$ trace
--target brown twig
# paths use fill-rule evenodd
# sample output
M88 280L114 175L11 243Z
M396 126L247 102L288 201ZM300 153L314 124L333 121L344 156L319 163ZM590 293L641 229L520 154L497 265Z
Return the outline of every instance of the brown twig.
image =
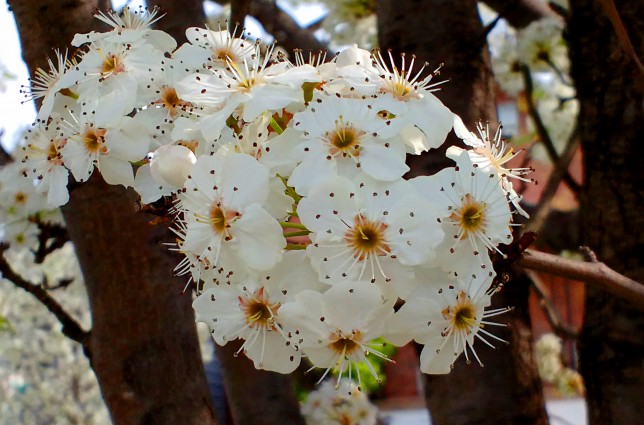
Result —
M644 285L618 273L601 262L587 262L571 260L560 256L532 250L525 250L516 264L527 269L545 272L550 274L580 281L601 288L614 295L630 302L644 311Z
M38 245L37 249L33 251L34 255L34 262L37 264L42 264L47 256L48 255L58 249L63 247L69 240L66 228L60 225L52 223L44 223L37 218L35 221L39 229L38 240Z
M532 283L532 286L540 300L540 304L550 325L556 334L562 338L571 339L576 339L578 336L578 332L572 327L563 322L560 315L548 294L548 292L539 276L534 272L530 270L525 270Z
M539 0L487 0L484 2L501 16L508 21L510 25L516 28L524 28L534 21L547 17L558 16L545 3Z
M316 39L312 31L306 29L302 29L293 18L277 6L274 0L252 0L250 3L250 10L249 14L257 19L268 33L272 34L279 45L283 47L290 53L295 49L300 49L304 51L326 51L328 46Z
M524 232L529 231L539 232L542 228L552 208L551 202L557 191L563 178L568 172L568 168L576 152L580 142L577 129L575 128L562 154L554 165L554 167L544 188L539 201L534 212L532 212L530 218L524 228Z
M644 67L637 54L624 25L620 17L617 9L613 0L600 0L601 5L606 15L610 21L621 46L626 55L633 61L640 72L640 77L644 76Z
M7 152L1 144L0 146L0 166L2 166L10 163L13 162L13 158L11 157L10 153ZM4 134L4 130L0 130L0 140Z
M544 123L536 107L533 96L534 86L529 66L524 63L521 67L526 95L526 103L528 112L534 123L540 140L543 144L549 157L553 164L559 163L559 155ZM577 197L580 192L580 186L567 171L563 176L563 180Z
M31 283L14 271L4 257L4 252L10 247L6 244L0 244L0 271L3 278L11 282L16 286L24 290L32 295L46 307L58 320L62 326L62 333L69 338L81 344L88 358L90 353L89 346L89 332L82 329L80 325L42 286Z

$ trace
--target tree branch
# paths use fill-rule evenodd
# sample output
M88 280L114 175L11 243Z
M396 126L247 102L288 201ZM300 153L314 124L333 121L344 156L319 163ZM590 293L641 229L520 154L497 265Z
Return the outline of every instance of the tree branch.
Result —
M528 112L534 123L539 137L545 148L549 157L553 164L558 164L560 159L553 142L543 121L537 110L536 105L533 98L534 86L529 67L524 64L521 67L521 71L523 76L526 95L526 101ZM562 178L567 185L576 196L580 193L580 186L566 170Z
M601 262L583 262L564 258L560 256L532 250L525 250L516 264L527 269L544 272L563 277L581 281L600 288L630 302L644 311L644 285L618 273Z
M518 29L527 27L531 23L537 20L547 17L555 17L557 16L547 4L539 0L484 0L486 4L497 12L500 16L508 21L510 25Z
M41 286L31 283L14 271L4 257L4 252L10 247L6 244L0 244L0 271L3 278L11 282L18 287L24 290L32 295L46 307L58 320L62 326L62 333L69 338L81 344L86 355L90 358L91 354L89 343L89 338L90 332L83 330L79 323Z
M613 0L600 0L599 2L612 25L623 51L635 64L642 76L644 76L644 67L637 54L628 34Z
M568 172L568 168L576 152L580 142L580 139L575 128L562 154L559 158L558 162L556 162L543 191L535 210L531 213L530 218L525 226L523 231L531 231L538 232L542 229L545 222L551 211L551 202L556 193L563 178Z
M34 262L37 264L41 264L45 261L46 256L65 245L65 244L69 239L66 228L60 225L51 223L44 223L38 219L35 220L39 230L38 239L38 246L34 252Z
M301 28L292 17L278 7L274 0L251 0L250 5L249 14L257 19L263 26L266 31L274 36L277 43L291 53L296 49L315 52L327 50L328 46L316 39L312 32Z
M535 271L525 270L532 283L532 286L540 300L540 304L550 325L558 337L569 339L576 339L578 336L578 332L573 328L563 322L559 313L549 296L544 284Z

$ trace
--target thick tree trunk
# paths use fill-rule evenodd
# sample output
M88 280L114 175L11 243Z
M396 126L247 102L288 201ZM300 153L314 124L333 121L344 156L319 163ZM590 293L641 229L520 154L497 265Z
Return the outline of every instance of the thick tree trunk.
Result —
M644 177L642 164L644 124L644 75L625 51L600 2L577 1L572 1L568 32L572 64L572 73L580 102L579 129L584 157L584 183L581 201L581 227L584 243L594 250L599 259L614 269L640 282L644 282L644 268L642 261L644 238L643 197ZM644 412L642 393L644 386L642 355L644 351L644 315L632 305L598 289L587 287L586 295L585 318L579 343L581 371L586 383L590 425L630 424L641 423ZM614 1L628 36L641 61L644 50L644 4L638 0Z
M251 361L242 354L236 355L241 345L240 341L229 342L226 346L217 346L216 352L221 364L224 383L229 399L230 408L235 425L271 425L275 424L304 425L304 420L300 414L299 403L295 395L294 388L293 375L286 375L255 369Z
M179 260L162 243L172 241L171 233L162 225L149 224L150 217L135 211L135 192L105 184L97 175L87 183L73 191L70 202L63 209L70 237L74 242L88 290L93 320L90 343L92 354L92 365L97 375L102 392L115 424L152 425L173 424L199 425L216 423L211 405L197 338L190 294L180 295L185 282L172 276L172 270Z
M502 292L494 297L493 305L497 307L514 306L515 310L499 318L499 322L507 322L510 327L501 331L494 330L497 335L509 342L509 346L500 345L496 351L482 344L477 344L477 353L485 366L469 365L461 358L448 376L424 376L426 401L435 425L452 424L547 424L541 385L532 353L532 335L527 305L529 280L522 276L514 276ZM473 0L431 0L408 2L381 0L378 4L379 32L380 47L416 54L419 64L427 60L432 64L446 63L440 77L450 79L436 95L451 109L462 117L467 126L473 127L474 121L480 118L494 121L497 117L492 75L489 63L485 34ZM436 172L442 164L432 159L443 155L431 152L411 163L413 175ZM441 151L458 141L452 136Z
M120 186L107 186L98 175L74 191L69 204L63 209L70 237L75 244L90 299L93 325L90 342L92 364L115 425L187 424L202 425L216 423L210 401L197 339L190 296L179 296L183 282L172 278L172 269L178 260L161 244L172 239L164 227L150 225L146 216L135 211L134 194ZM65 1L23 0L10 3L20 31L24 57L32 73L39 66L43 66L51 48L67 46L76 32L88 32L95 23L90 14L103 3L89 0Z

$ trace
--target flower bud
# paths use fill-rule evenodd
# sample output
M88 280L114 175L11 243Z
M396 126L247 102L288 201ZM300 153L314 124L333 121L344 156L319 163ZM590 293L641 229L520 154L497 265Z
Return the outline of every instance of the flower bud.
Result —
M193 166L196 162L196 158L193 152L185 146L175 145L166 145L160 147L155 151L150 164L150 171L154 179L165 186L182 187Z

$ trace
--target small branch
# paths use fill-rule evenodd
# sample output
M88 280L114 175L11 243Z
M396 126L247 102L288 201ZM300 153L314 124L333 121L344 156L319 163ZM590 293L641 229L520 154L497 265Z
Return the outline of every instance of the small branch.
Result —
M572 327L564 323L554 304L548 295L548 292L543 283L537 274L530 270L526 270L526 273L532 282L532 286L540 300L540 304L550 325L556 334L562 338L569 339L576 339L578 336L578 332Z
M618 273L601 262L583 262L564 258L560 256L526 249L516 264L527 269L544 272L555 275L580 281L601 288L614 295L630 302L644 311L644 285Z
M558 162L556 162L547 182L534 212L532 212L529 220L524 228L524 232L529 231L539 232L542 228L552 208L551 202L557 191L562 180L567 173L568 168L576 152L580 142L580 139L577 133L577 128L575 128L562 154L559 158Z
M502 17L499 13L489 24L484 27L484 30L482 35L484 39L486 39L490 32L495 28L498 23L502 18Z
M304 27L302 28L305 30L310 33L316 31L321 28L324 21L327 18L328 14L326 14L321 16Z
M59 289L63 289L67 287L73 283L75 279L71 278L65 278L58 280L57 284L51 285L50 285L46 277L45 277L42 282L41 287L42 287L48 291L51 291Z
M553 1L549 1L548 6L552 11L565 20L569 19L569 10L563 6L558 4L557 3Z
M90 353L89 346L89 332L82 329L79 323L40 285L36 285L26 280L12 269L4 257L4 251L8 250L8 245L4 244L0 244L0 272L3 278L11 282L18 287L24 290L32 295L46 307L58 320L62 326L62 333L69 338L81 344L88 358Z
M7 152L1 144L0 146L0 166L6 165L12 162L13 162L13 158L11 157L10 153ZM4 130L0 130L0 140L4 134Z
M529 67L524 64L521 67L521 71L523 76L526 95L526 102L529 114L535 125L539 138L543 144L547 152L549 157L553 164L558 164L560 160L554 144L542 119L538 112L533 98L534 86ZM580 186L566 170L565 174L563 176L564 181L576 196L580 193Z
M543 18L557 16L545 3L539 0L486 0L485 3L505 19L515 28L524 28L533 22Z
M44 223L36 218L36 223L39 229L38 240L38 246L34 252L34 262L37 264L42 264L47 256L48 255L58 249L63 247L69 240L66 228L60 225L51 223Z
M637 54L624 25L620 17L617 9L613 0L600 0L601 5L606 15L610 21L621 46L626 55L633 61L640 72L641 75L644 76L644 67Z
M328 46L315 38L312 31L302 29L292 17L278 7L274 0L251 0L249 14L257 19L263 26L266 31L274 36L278 44L286 49L291 54L294 49L300 49L304 51L326 51Z

